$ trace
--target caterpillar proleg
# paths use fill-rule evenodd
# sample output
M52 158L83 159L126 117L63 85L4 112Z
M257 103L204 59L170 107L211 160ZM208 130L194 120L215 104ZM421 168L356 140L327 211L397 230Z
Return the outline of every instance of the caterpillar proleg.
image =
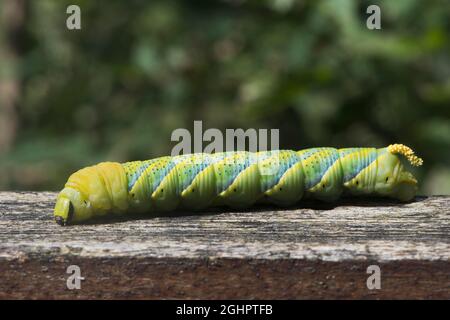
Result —
M417 181L411 173L405 170L399 156L404 156L412 166L420 166L422 162L409 147L399 144L394 144L384 148L349 148L339 149L323 147L306 149L298 151L284 150L258 152L254 153L242 151L209 154L203 153L183 155L172 157L167 156L144 161L136 161L124 163L104 162L79 170L70 176L64 188L58 195L54 211L54 216L57 223L63 225L78 223L100 216L117 214L163 212L177 210L198 210L213 206L226 206L234 208L248 207L256 203L271 203L282 206L292 205L304 198L310 198L326 201L336 200L343 194L358 196L365 195L388 197L404 201L409 201L414 198L417 190Z

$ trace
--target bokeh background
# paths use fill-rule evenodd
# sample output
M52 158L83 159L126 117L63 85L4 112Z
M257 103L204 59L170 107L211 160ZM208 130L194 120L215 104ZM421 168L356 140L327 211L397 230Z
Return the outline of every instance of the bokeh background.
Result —
M105 160L122 161L144 159L168 154L176 143L169 140L175 128L193 129L193 120L203 120L203 128L279 128L281 148L299 149L314 146L384 146L396 142L410 145L425 161L424 166L414 171L422 181L420 193L425 194L450 194L450 7L447 0L354 1L350 0L226 0L220 1L120 0L0 0L0 190L59 190L70 173L84 166ZM82 31L69 31L66 27L66 9L69 4L79 4L82 12ZM366 7L371 4L379 4L382 15L382 31L366 29Z

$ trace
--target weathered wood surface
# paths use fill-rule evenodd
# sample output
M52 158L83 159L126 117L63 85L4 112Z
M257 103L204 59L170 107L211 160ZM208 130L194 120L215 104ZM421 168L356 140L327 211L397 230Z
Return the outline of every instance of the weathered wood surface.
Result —
M212 210L200 215L163 216L107 223L62 227L53 222L52 213L56 193L34 193L1 192L0 197L0 298L271 298L450 298L450 197L418 197L415 202L403 204L381 200L345 200L332 205L309 203L293 208L260 207L246 211L222 211ZM79 265L86 280L82 281L82 289L71 291L66 288L66 267L72 264ZM372 264L380 265L382 273L382 290L369 290L366 285L367 275L366 268Z

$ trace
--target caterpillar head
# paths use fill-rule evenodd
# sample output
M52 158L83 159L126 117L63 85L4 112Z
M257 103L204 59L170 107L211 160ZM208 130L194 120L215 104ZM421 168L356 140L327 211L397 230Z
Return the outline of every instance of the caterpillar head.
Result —
M400 161L399 155L404 155L411 165L416 166L420 166L423 162L421 158L418 158L410 148L401 144L393 144L384 149L386 152L381 152L378 158L377 165L377 171L375 185L375 193L381 196L386 196L397 199L401 201L409 201L413 199L418 189L417 181L413 175L405 169L404 165Z
M89 219L95 216L101 216L112 211L120 211L126 208L127 204L127 180L123 169L120 164L111 162L106 162L93 166L84 168L76 172L70 176L63 190L59 193L54 210L54 217L56 222L61 225L75 224Z
M83 221L89 219L93 215L92 211L92 207L90 203L89 198L86 194L82 193L75 185L70 187L66 187L59 193L54 210L54 217L56 222L60 225L66 225L75 223Z

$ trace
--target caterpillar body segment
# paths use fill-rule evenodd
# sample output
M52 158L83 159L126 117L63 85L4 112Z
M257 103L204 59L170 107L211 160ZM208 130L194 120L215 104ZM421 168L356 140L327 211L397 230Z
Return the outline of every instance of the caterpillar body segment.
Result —
M256 203L271 203L282 206L292 205L304 198L310 198L326 201L336 200L343 194L358 196L362 195L385 196L405 201L412 200L417 190L417 180L404 167L398 155L404 155L412 165L420 165L422 160L416 157L410 148L402 145L391 145L385 148L347 148L343 149L327 148L314 148L297 151L281 150L252 153L243 151L208 154L204 153L184 155L123 163L105 162L79 170L70 176L64 188L58 196L54 211L55 219L61 225L82 222L101 215L168 211L179 210L198 210L213 206L226 206L234 208L248 207Z

